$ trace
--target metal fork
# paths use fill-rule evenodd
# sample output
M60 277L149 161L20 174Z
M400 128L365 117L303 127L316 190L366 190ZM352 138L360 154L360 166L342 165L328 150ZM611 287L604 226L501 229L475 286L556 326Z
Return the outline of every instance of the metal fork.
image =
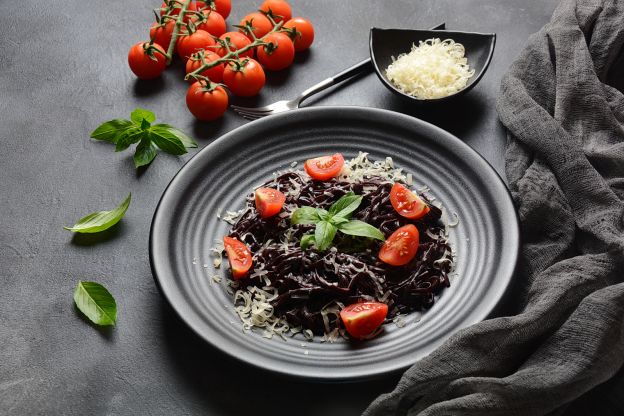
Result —
M371 57L364 60L341 72L318 83L302 92L299 96L292 100L281 100L266 106L253 108L254 107L246 107L231 105L231 107L236 113L249 120L253 120L279 113L297 109L304 100L315 94L367 70L371 68ZM431 30L445 29L445 24L443 23L432 28Z

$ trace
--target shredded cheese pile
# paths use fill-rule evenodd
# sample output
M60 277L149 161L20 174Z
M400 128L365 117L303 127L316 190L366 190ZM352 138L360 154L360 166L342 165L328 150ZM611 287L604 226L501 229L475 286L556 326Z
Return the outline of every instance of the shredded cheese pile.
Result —
M469 78L474 75L474 70L470 69L466 59L464 46L449 39L441 41L438 37L424 41L420 41L418 46L413 45L410 52L399 55L386 70L387 77L401 92L422 99L431 99L442 98L454 94L465 87Z

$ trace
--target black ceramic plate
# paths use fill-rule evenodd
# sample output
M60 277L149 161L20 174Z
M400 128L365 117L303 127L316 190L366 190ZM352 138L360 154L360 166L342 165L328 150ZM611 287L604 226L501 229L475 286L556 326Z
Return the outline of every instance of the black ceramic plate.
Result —
M293 376L326 381L351 380L369 377L407 367L426 355L457 331L484 319L501 298L512 276L518 255L519 238L517 217L506 187L488 163L468 146L452 135L436 127L408 116L384 110L353 107L318 107L289 112L252 122L223 136L205 148L189 161L172 180L162 197L154 215L150 239L150 260L155 279L163 294L184 321L206 341L228 354L258 367ZM246 196L257 185L269 179L275 171L288 168L293 162L324 154L341 152L347 157L357 156L358 151L368 152L371 159L393 158L395 164L413 173L416 183L428 185L448 212L456 211L460 218L459 226L451 229L450 238L457 257L455 276L430 311L409 315L403 328L389 323L381 335L367 342L353 343L342 340L332 344L306 341L298 337L287 340L262 338L261 331L244 333L232 307L232 298L226 291L226 269L213 270L209 249L229 231L229 225L217 218L217 213L242 208ZM212 282L211 276L216 274L224 278L221 284Z

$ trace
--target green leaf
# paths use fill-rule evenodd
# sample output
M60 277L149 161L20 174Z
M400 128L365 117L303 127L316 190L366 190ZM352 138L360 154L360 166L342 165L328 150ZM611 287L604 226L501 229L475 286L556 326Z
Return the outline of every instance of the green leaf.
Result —
M116 119L105 122L98 127L91 133L90 137L97 140L101 140L113 143L116 143L118 136L126 130L134 125L130 120L122 119Z
M74 292L74 301L79 310L91 321L97 325L106 326L115 325L117 316L117 310L116 303L114 298L105 287L98 283L94 282L79 281Z
M63 227L67 230L80 233L95 233L103 231L114 225L121 220L129 206L131 201L131 194L129 194L123 202L117 207L110 211L101 211L92 213L82 218L72 227Z
M128 148L132 144L139 142L145 133L140 127L134 126L121 133L118 137L115 150L117 152L122 151Z
M150 123L154 122L156 119L156 117L154 113L148 110L140 108L136 108L131 114L131 120L140 125L142 122L144 120Z
M338 225L338 229L343 233L348 235L366 237L384 241L385 237L381 231L375 227L365 222L358 220L351 220L351 221L344 223Z
M159 148L168 153L176 155L179 155L187 153L186 149L182 141L175 135L165 128L153 126L149 129L149 137Z
M291 224L316 224L321 220L319 216L318 209L313 207L305 206L294 211L291 215Z
M334 225L326 221L321 221L316 224L315 234L314 237L316 246L319 251L323 251L327 249L331 244L335 236L337 229Z
M198 146L194 139L184 133L180 130L168 124L160 123L162 124L157 124L152 127L162 128L169 131L180 139L186 148L194 148Z
M301 239L300 243L300 247L305 250L306 249L315 243L315 239L314 235L310 234L305 234Z
M341 224L349 222L349 219L343 217L337 216L333 216L326 220L337 226Z
M151 125L147 120L143 119L140 124L140 128L145 131L148 130Z
M151 141L148 137L144 137L136 148L135 154L133 158L134 162L136 168L150 164L157 155L157 150L155 145Z
M358 208L362 201L362 196L355 195L353 192L349 192L337 201L330 207L329 212L332 216L336 216L346 218L354 211Z

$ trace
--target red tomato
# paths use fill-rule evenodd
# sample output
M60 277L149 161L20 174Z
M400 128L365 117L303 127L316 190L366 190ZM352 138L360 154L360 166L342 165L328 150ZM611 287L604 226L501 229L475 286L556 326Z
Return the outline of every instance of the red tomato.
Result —
M207 50L210 46L214 46L216 43L212 36L207 32L203 30L196 30L194 33L180 36L177 41L177 50L180 57L185 61L195 52L202 49Z
M404 217L411 219L419 219L428 213L430 209L426 203L414 193L401 184L399 183L395 183L392 188L390 194L390 200L393 207L397 213Z
M206 20L196 25L196 28L207 32L216 37L220 36L226 32L226 23L224 19L220 14L215 11L206 10L202 12L206 19ZM200 19L194 18L194 21L198 21Z
M172 33L175 26L175 20L169 20L163 25L165 26L160 26L156 21L150 29L150 37L156 43L163 47L164 50L168 49L172 37Z
M214 6L214 10L218 12L226 20L231 11L231 0L213 0ZM197 10L201 10L207 7L206 3L203 1L197 1Z
M361 339L368 337L383 323L387 315L388 307L385 303L371 302L363 302L349 305L342 309L340 316L343 323L348 333L354 338Z
M254 12L247 15L240 21L239 25L242 26L249 24L253 27L252 31L256 38L261 38L271 31L273 29L273 25L267 17L263 13L259 12ZM244 34L252 40L253 40L253 36L243 29L239 29L240 32Z
M128 62L131 70L139 79L153 79L159 77L166 67L166 59L164 55L165 51L159 44L154 43L152 46L162 53L156 51L146 52L145 47L149 44L146 42L141 42L132 46L128 54Z
M323 181L328 180L338 175L344 166L344 159L341 153L337 153L330 156L324 156L307 160L304 165L304 169L313 179Z
M171 16L178 16L181 10L182 5L176 2L172 11L168 13ZM163 1L161 8L160 15L163 16L165 15L167 7L167 2ZM192 0L191 2L186 9L189 11L195 11L197 10L196 6ZM184 17L184 22L188 22L189 18L189 14ZM174 1L175 3L175 0L171 0Z
M265 75L264 71L258 62L252 59L245 58L249 60L243 67L239 69L236 64L232 63L226 66L223 76L223 82L233 94L244 97L248 97L257 95L264 85L265 81Z
M218 38L227 42L230 50L237 50L242 48L250 44L252 42L244 34L237 32L227 32ZM239 55L240 58L244 58L246 57L253 58L253 50L251 49ZM217 54L222 57L226 55L228 51L222 46L216 50Z
M203 84L199 82L194 82L189 88L186 95L186 103L189 110L198 120L209 121L216 119L222 116L228 107L228 96L224 89L220 86L215 87L214 89L210 90Z
M209 51L203 51L203 59L200 58L198 53L193 54L186 63L186 75L200 68L205 63L209 63L217 60L221 58L216 53ZM224 64L218 64L218 65L200 72L200 74L209 78L212 82L221 83L223 79ZM190 77L188 81L192 83L196 81L196 79Z
M379 259L388 264L394 266L401 266L410 262L415 256L418 250L419 244L419 233L417 228L412 224L408 224L396 230L384 243L379 252Z
M290 5L286 1L282 0L265 0L263 4L260 6L259 10L266 13L269 13L276 23L283 21L287 21L291 19L292 15L292 11Z
M253 262L251 253L247 246L243 243L234 238L226 236L224 238L224 244L225 248L231 268L233 277L236 280L240 279L246 276Z
M268 218L277 214L281 211L286 198L284 194L278 190L270 188L260 188L255 191L255 205L262 219L263 218Z
M272 33L265 36L263 40L270 43L257 49L257 56L258 60L266 69L275 71L285 69L293 63L295 52L293 43L287 35L283 33Z
M314 38L314 30L313 26L309 20L302 17L296 17L287 21L282 28L295 29L292 38L294 42L295 50L300 52L309 48L313 42Z

